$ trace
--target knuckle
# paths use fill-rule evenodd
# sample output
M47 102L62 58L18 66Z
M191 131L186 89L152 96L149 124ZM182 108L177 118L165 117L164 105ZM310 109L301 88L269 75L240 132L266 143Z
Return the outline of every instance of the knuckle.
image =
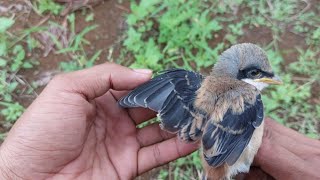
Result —
M158 132L161 138L161 141L163 141L169 138L168 134L160 128L158 128Z
M274 137L274 135L272 131L269 127L265 127L264 130L263 137L263 141L269 141L273 139Z
M143 142L143 138L140 132L140 130L138 134L137 132L137 140L140 146L140 147L144 147L145 146L145 142Z
M50 84L58 85L60 84L64 84L72 82L70 75L70 73L63 73L59 74L53 77L53 78L50 82Z
M179 147L180 147L179 144L179 139L177 138L175 138L176 154L177 152L178 157L183 157L183 153L182 155L181 150Z
M154 145L153 150L153 154L156 164L161 165L162 164L161 157L161 153L158 145L156 145L158 144Z
M112 70L117 67L120 66L112 62L105 62L104 64L105 66L102 65L101 67L108 68L106 69Z
M59 83L64 81L66 75L64 74L66 73L60 73L62 74L55 75L51 81L51 83Z
M47 87L47 88L49 91L53 91L55 92L63 90L70 89L70 87L73 87L75 82L74 82L70 76L70 73L60 73L62 74L55 75L48 84Z

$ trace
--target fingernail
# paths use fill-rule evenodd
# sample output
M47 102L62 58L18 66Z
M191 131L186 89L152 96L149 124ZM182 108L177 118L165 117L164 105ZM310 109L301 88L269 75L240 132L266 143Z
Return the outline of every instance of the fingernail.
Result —
M134 71L139 73L146 74L152 74L152 70L148 69L133 69Z

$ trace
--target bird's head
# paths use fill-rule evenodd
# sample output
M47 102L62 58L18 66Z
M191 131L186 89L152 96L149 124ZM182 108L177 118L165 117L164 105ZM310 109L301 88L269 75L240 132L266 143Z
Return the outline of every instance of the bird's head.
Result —
M256 45L248 43L241 43L243 44L238 44L231 47L222 53L218 61L214 67L212 73L215 76L234 78L240 80L241 80L254 86L258 89L261 90L266 87L270 84L283 84L279 77L275 75L272 69L267 57L265 53L261 48Z

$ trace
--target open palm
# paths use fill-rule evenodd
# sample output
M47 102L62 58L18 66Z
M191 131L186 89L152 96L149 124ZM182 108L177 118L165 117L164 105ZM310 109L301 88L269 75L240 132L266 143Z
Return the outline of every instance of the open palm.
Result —
M51 82L17 122L11 130L6 140L0 148L0 168L2 175L10 179L14 178L29 179L71 179L75 178L82 179L131 179L146 171L192 152L198 147L194 144L182 144L176 137L161 130L157 124L152 124L137 130L137 125L155 116L155 113L145 109L138 109L126 110L118 106L117 100L129 90L146 81L151 77L151 72L146 70L133 70L113 64L103 64L93 68L58 76ZM14 159L14 161L7 160Z

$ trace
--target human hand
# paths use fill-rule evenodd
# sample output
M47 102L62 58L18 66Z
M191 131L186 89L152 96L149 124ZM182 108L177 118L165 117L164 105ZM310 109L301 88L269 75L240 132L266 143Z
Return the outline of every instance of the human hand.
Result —
M123 109L118 106L117 100L129 90L150 79L152 71L144 70L133 70L114 64L102 64L92 68L65 74L59 75L53 79L12 128L5 141L0 148L0 177L11 179L70 179L74 178L85 179L131 179L146 171L192 152L197 148L197 144L184 144L171 134L162 131L156 123L140 129L135 126L155 116L155 113L145 109Z
M270 119L265 119L265 129L262 144L255 158L254 164L249 173L238 179L283 179L298 180L305 179L309 180L316 179L320 179L320 141L306 137L293 130L283 126Z

